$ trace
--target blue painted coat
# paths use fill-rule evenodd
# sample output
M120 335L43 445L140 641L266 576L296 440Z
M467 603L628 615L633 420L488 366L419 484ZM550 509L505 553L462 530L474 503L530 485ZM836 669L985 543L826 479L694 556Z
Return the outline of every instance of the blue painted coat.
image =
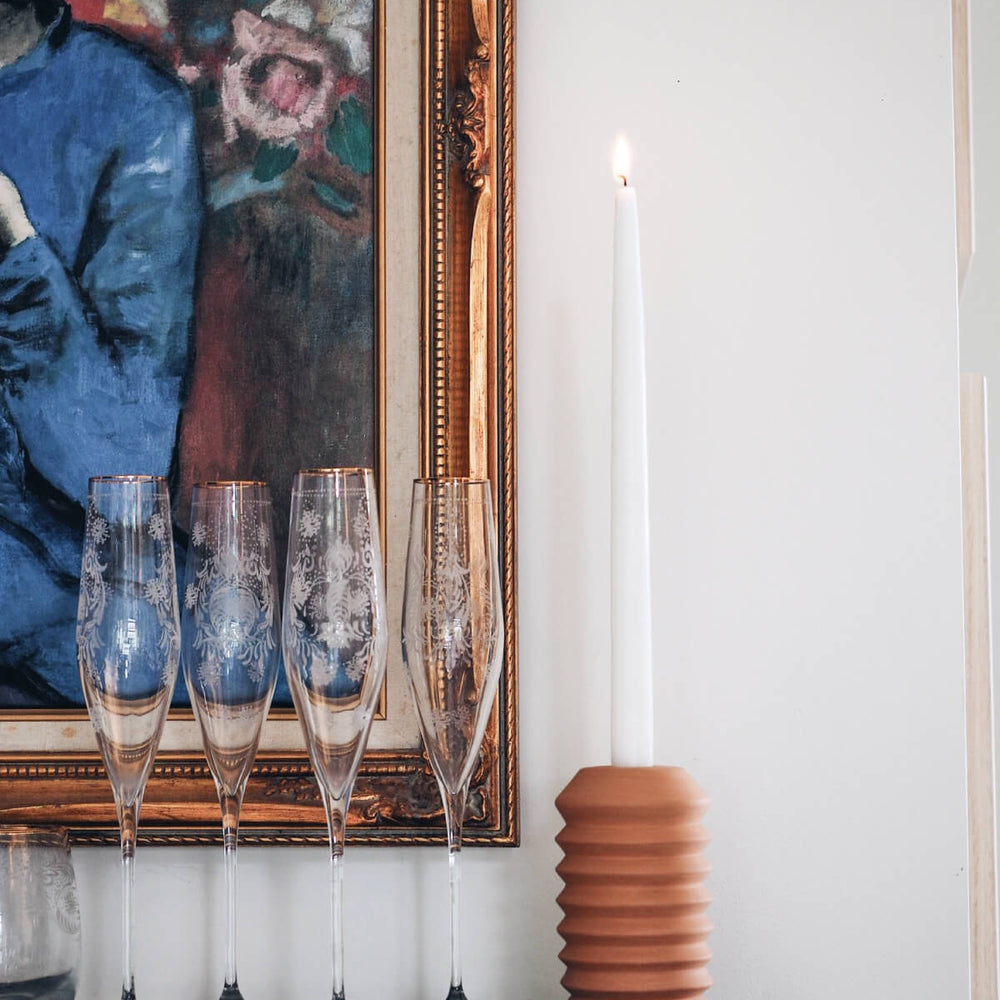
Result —
M0 704L82 704L74 641L83 521L88 477L99 474L170 472L187 366L201 210L198 164L190 100L184 86L154 65L146 54L103 30L74 23L66 6L34 50L0 71L0 170L14 181L37 235L0 255Z

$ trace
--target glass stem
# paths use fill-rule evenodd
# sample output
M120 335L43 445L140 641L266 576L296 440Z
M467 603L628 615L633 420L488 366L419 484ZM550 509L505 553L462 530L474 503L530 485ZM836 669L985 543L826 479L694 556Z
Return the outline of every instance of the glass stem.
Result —
M222 792L220 798L222 809L225 884L227 907L227 939L225 981L226 988L237 989L236 950L236 926L237 904L236 898L238 825L242 798L242 794L232 795Z
M467 784L456 793L443 789L443 796L447 831L449 858L451 981L451 991L461 991L462 981L460 938L461 851L462 828L467 796Z
M122 874L122 1000L135 1000L134 982L134 861L139 805L139 800L129 805L118 803L118 813L121 837Z
M325 795L331 855L331 914L332 936L333 1000L344 1000L344 956L343 935L344 931L343 914L343 857L345 838L345 819L347 807L346 798L334 799Z

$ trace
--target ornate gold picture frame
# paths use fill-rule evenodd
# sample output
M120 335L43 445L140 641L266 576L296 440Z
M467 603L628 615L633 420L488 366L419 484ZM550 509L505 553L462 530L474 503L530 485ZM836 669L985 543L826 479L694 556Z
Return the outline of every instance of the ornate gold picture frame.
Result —
M489 478L493 484L504 598L506 642L500 691L470 792L464 842L514 846L518 841L514 267L514 12L512 0L428 0L418 7L409 0L386 0L379 9L380 98L378 168L380 199L378 308L383 331L379 401L383 431L379 459L389 571L390 611L400 597L392 568L405 544L409 480L416 475L469 475ZM118 843L118 830L110 788L84 710L30 711L0 711L0 822L67 825L75 844ZM386 732L365 755L351 802L349 840L367 845L443 842L443 810L434 779L418 739L399 737L393 718L413 710L390 681L386 703ZM286 709L271 720L249 784L241 818L241 838L255 844L326 843L324 809L303 748L294 743L295 719ZM217 795L189 714L172 714L141 809L140 842L173 845L218 842L220 830ZM394 53L413 49L419 37L419 81L394 80ZM411 146L415 168L408 167L406 128L421 129Z

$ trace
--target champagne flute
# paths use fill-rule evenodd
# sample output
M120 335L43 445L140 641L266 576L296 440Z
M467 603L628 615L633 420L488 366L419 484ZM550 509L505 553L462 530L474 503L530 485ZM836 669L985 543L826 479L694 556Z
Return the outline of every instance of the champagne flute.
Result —
M301 471L295 476L292 493L283 621L283 649L288 680L326 810L330 841L333 974L333 1000L344 1000L342 895L345 828L350 796L383 682L388 639L374 476L371 469L322 469Z
M227 943L224 986L219 1000L242 1000L236 969L236 881L238 826L243 797L275 686L279 665L277 588L271 502L267 483L230 481L195 484L192 491L191 522L182 623L182 663L194 713L200 725L206 757L214 778L222 812L227 910Z
M86 704L112 787L121 833L122 871L122 1000L134 1000L134 860L137 824L144 790L162 732L177 675L180 636L169 498L165 479L152 476L118 476L90 478L76 632L79 670Z
M489 481L451 478L414 481L404 594L402 641L405 670L415 699L423 741L442 796L447 829L451 915L451 982L447 1000L465 1000L462 982L459 934L460 912L460 853L463 821L469 784L496 692L502 660L503 618L490 486Z

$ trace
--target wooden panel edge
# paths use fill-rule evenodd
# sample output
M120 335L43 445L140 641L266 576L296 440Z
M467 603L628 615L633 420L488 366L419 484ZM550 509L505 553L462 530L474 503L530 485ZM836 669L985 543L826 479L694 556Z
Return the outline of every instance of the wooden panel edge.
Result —
M998 1000L996 841L994 794L995 759L993 717L989 527L986 380L980 375L963 374L961 378L961 446L966 689L967 772L969 843L970 953L973 1000Z

